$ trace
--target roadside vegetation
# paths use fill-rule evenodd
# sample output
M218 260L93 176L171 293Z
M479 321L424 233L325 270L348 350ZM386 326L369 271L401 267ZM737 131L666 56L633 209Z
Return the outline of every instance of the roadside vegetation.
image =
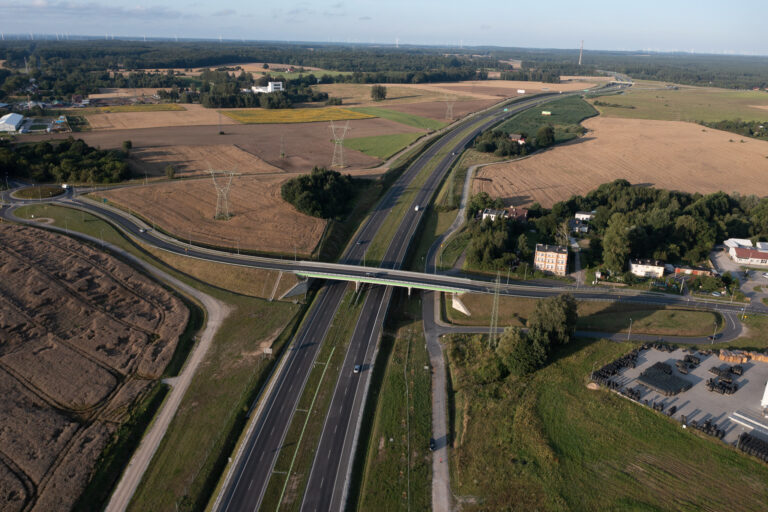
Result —
M400 134L382 135L376 136L352 138L345 139L343 145L347 148L359 151L365 154L385 160L392 156L423 135L420 133L402 133Z
M39 185L41 186L36 186L19 189L13 193L14 196L21 199L46 199L61 195L66 191L60 185Z

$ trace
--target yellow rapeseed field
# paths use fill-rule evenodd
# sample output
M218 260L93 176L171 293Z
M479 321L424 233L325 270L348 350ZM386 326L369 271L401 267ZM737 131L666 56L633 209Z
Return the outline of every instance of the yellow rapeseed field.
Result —
M232 119L241 123L248 124L306 123L313 122L368 119L376 116L339 108L306 108L302 109L274 109L270 110L264 109L222 111L223 114Z

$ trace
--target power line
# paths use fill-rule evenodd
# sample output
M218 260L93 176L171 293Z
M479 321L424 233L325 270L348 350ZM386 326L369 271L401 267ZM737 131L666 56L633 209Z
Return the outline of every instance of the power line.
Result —
M216 189L217 195L216 212L213 219L220 220L228 220L232 215L229 208L229 196L233 177L235 173L226 171L219 171L224 175L225 179L217 182L216 177L216 172L211 167L210 171L215 189Z
M350 130L348 121L342 126L334 125L333 121L330 121L330 127L332 134L334 145L334 149L331 168L344 168L343 142L348 131Z
M497 275L494 284L494 291L492 311L490 325L489 339L488 344L490 349L495 349L497 344L498 334L498 314L500 290L500 271L497 271Z

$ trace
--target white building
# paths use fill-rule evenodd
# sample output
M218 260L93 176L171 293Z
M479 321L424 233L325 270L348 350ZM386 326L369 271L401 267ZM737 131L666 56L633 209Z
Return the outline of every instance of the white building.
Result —
M22 124L24 120L24 116L16 113L10 113L0 118L0 132L17 132Z
M270 93L284 91L284 86L283 82L268 82L268 86L253 86L251 89L253 93Z
M630 260L630 272L634 275L640 277L653 277L660 278L664 276L665 265L663 262L656 260Z
M575 213L575 219L576 219L583 222L586 221L590 221L594 218L596 211L588 212L583 211L579 211Z
M506 210L502 209L498 209L485 208L482 212L482 220L490 219L493 222L495 222L497 218L507 218L508 215Z

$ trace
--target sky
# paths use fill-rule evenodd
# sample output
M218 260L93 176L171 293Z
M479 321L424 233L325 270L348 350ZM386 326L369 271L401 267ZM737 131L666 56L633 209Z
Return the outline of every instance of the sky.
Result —
M223 0L216 2L165 0L0 0L0 31L4 34L60 34L126 37L164 37L263 40L372 43L407 44L557 48L577 48L583 38L585 49L672 51L768 55L768 39L765 35L765 21L768 17L768 3L764 0L741 0L731 4L709 0L677 0L633 2L600 0L583 2L551 0L536 3L507 0L485 0L478 2L447 0L319 0L293 1Z

